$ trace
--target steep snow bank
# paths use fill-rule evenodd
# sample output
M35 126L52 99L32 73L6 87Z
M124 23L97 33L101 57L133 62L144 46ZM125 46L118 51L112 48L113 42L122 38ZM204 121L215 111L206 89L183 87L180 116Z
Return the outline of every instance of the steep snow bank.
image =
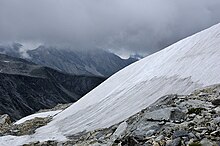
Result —
M42 141L48 139L54 139L63 140L63 135L71 135L85 130L89 131L94 129L108 127L116 123L120 122L150 105L163 95L174 93L183 94L189 93L195 89L214 84L220 83L220 78L219 74L220 70L220 23L204 31L187 38L163 50L145 58L129 66L115 74L95 89L86 95L77 102L56 116L48 125L38 129L35 135L31 136L31 138L23 138L22 142L32 141L37 139ZM20 138L13 138L10 142L16 141ZM3 136L0 140L5 140Z
M110 126L123 120L136 113L142 109L148 106L162 96L166 94L176 93L181 94L187 94L197 88L207 86L213 84L220 83L220 79L219 75L220 69L220 23L204 31L187 38L163 50L145 58L129 66L115 74L102 84L82 98L80 100L64 111L56 116L53 121L43 128L39 129L38 133L49 131L46 129L56 129L60 132L66 135L70 135L85 130L93 130L98 128L102 128Z

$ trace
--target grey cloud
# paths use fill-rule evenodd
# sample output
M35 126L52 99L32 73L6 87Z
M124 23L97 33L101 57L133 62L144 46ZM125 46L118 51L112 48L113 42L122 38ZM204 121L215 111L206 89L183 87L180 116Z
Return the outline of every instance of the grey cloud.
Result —
M52 45L66 45L76 49L90 48L102 48L111 50L121 54L132 53L138 53L149 54L159 50L175 42L180 39L185 37L219 22L220 20L220 0L183 0L179 1L175 0L0 0L0 42L15 42L13 41L24 42L32 41Z

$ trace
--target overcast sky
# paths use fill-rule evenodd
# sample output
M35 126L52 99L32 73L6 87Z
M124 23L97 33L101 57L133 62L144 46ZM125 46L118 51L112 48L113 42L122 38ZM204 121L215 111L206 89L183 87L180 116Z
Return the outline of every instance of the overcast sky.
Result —
M33 42L34 44L38 43L51 45L70 46L76 49L89 49L98 48L109 49L115 52L123 54L131 53L148 54L155 52L174 42L219 22L220 22L220 0L0 0L0 43L13 42L24 42L28 43Z

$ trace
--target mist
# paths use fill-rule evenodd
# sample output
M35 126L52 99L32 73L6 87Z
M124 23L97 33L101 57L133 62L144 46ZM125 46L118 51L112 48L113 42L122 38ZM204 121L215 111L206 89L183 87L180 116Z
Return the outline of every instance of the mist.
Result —
M155 52L179 40L220 22L220 0L184 0L180 1L174 0L0 0L0 43L19 42L32 43L30 42L48 45L63 46L79 50L81 49L90 50L98 48L112 51L122 56L136 53L145 56Z

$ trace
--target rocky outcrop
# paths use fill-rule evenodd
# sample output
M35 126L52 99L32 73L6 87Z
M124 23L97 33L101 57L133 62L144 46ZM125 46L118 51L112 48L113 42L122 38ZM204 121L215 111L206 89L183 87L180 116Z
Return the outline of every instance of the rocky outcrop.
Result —
M60 145L65 146L120 146L188 146L218 146L220 139L220 106L219 106L212 102L219 98L220 94L220 85L213 86L198 90L189 95L168 95L160 98L160 99L150 106L122 122L105 129L99 129L92 131L85 131L72 135L67 135L68 141L62 142L54 141L34 142L24 145L27 146L38 146L47 145L56 146ZM5 133L4 135L10 134L12 135L33 134L38 125L42 126L50 121L51 116L49 119L41 119L34 119L26 122L17 127L21 127L20 132L14 133ZM67 105L60 105L53 109L60 109L69 106ZM19 131L19 130L7 130L10 131ZM22 131L27 131L23 133ZM33 130L26 130L31 129Z
M1 115L0 116L0 127L2 127L2 126L11 124L11 119L9 115L5 114Z
M220 117L219 106L213 102L219 99L220 93L220 85L209 87L196 91L189 95L184 96L182 95L168 95L161 98L151 106L134 115L121 123L115 125L109 128L86 132L79 133L75 135L69 135L69 141L62 143L62 145L104 145L121 146L138 146L142 145L147 146L187 146L185 145L194 146L196 145L201 146L218 146L220 139Z
M30 135L34 133L36 129L45 125L51 121L52 117L40 118L36 117L36 118L23 122L25 123L17 124L9 124L11 125L6 124L1 127L0 128L0 134L1 136L10 135L19 136L26 135Z
M19 136L26 135L30 135L34 134L36 129L45 125L51 121L53 117L54 116L40 117L35 117L33 118L20 123L19 124L11 122L11 118L6 114L0 116L0 136L10 135ZM70 103L66 104L59 104L53 108L49 109L43 109L37 112L38 113L42 113L46 112L59 110L63 110L70 106L72 104ZM56 115L55 113L54 117Z

